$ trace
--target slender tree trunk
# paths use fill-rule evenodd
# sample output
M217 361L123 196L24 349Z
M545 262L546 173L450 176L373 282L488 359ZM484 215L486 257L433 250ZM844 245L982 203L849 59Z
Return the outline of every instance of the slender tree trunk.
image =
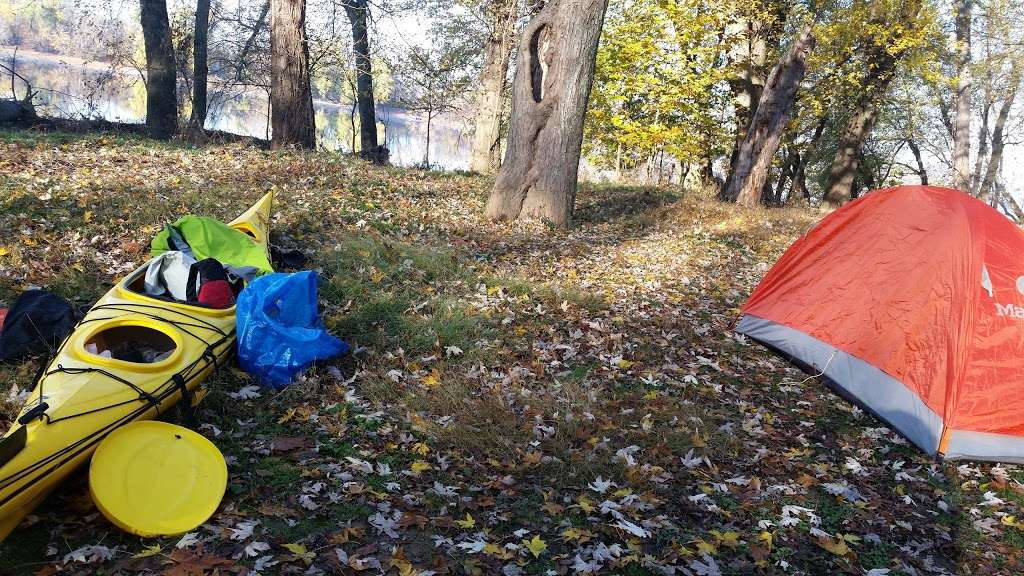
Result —
M979 197L987 202L991 199L994 185L998 174L998 170L1002 162L1005 144L1004 139L1004 131L1010 110L1014 102L1019 85L1019 64L1014 64L1014 71L1011 75L1009 93L1001 104L992 135L992 146L991 155L982 181L979 187Z
M957 45L957 77L953 142L953 187L969 192L970 188L969 175L971 102L972 77L970 68L971 60L971 37L973 0L955 0L955 34Z
M1009 212L1013 220L1019 224L1024 223L1024 210L1012 195L1003 190L1001 186L997 186L997 190L996 190L1000 203L1007 208L1007 212Z
M357 102L353 101L350 111L351 139L351 152L355 155L357 148L356 139L357 135L355 119L355 116L357 108Z
M509 60L514 45L516 20L518 16L518 0L492 0L487 9L491 20L491 31L484 48L484 61L479 78L480 89L478 94L470 166L471 170L482 173L490 173L497 167L500 157L500 126L502 117L504 96Z
M790 183L788 194L784 200L784 204L788 206L795 206L799 205L798 200L802 198L803 194L802 184L803 186L803 159L798 149L792 152L793 161L791 166Z
M785 159L780 169L779 175L772 198L772 204L782 205L785 188L792 171L795 166L795 162L799 160L799 155L795 152L795 147L791 145L789 150L785 155Z
M798 86L805 73L807 57L816 43L810 24L799 34L788 52L771 71L744 142L740 149L733 172L722 193L722 197L752 208L759 204L771 161L778 149L782 134L789 119Z
M430 169L430 151L431 131L431 127L433 115L433 110L428 108L427 112L426 135L425 149L424 164L424 168L428 170Z
M305 0L271 0L271 98L272 120L272 149L290 146L311 149L315 147L315 129L309 71L309 56L305 28Z
M562 227L570 225L574 205L585 114L593 79L597 48L608 0L553 0L546 5L524 30L519 46L517 71L513 83L513 98L506 156L487 204L486 213L492 219L538 218Z
M976 155L975 164L970 180L970 192L976 196L980 196L980 188L982 180L982 171L986 157L989 153L988 145L989 119L993 103L987 88L981 115L981 126L978 131L978 151Z
M929 183L927 174L919 148L913 140L912 138L907 138L906 141L914 156L918 167L918 172L921 184L927 186Z
M208 48L208 42L210 7L210 0L197 0L195 20L194 49L193 58L194 80L192 110L189 125L189 133L192 138L202 137L204 130L207 113Z
M144 38L147 72L146 76L147 102L146 124L150 136L157 139L169 139L177 130L176 67L166 4L165 0L141 0L141 24Z
M362 156L377 162L384 162L385 155L378 144L371 59L368 23L368 13L369 9L367 0L348 0L344 6L351 24L357 88L356 94L360 120L360 152Z
M270 0L266 0L261 7L260 12L254 24L250 34L239 53L235 77L235 82L241 82L243 79L243 71L248 64L246 60L262 30L266 23L270 9Z

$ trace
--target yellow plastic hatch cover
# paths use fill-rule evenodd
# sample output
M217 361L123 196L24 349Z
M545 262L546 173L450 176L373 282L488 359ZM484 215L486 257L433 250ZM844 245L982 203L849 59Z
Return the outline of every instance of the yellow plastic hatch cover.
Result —
M144 537L182 534L195 528L210 518L221 502L227 483L227 467L223 456L214 444L199 434L183 427L159 421L138 421L126 425L114 431L100 443L93 456L89 472L90 492L97 507L114 524L125 531Z

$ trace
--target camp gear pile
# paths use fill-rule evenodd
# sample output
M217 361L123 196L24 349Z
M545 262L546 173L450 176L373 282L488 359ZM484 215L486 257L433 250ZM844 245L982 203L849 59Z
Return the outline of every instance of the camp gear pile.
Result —
M317 304L317 274L311 270L292 274L274 273L256 279L242 292L237 302L236 317L239 362L242 368L262 383L279 389L292 381L296 375L318 360L324 360L346 352L349 345L326 332L319 318Z
M963 192L931 186L903 186L872 192L829 215L787 250L758 286L744 308L736 330L780 352L811 373L819 376L838 393L862 406L927 453L948 458L1024 463L1024 308L1024 232L996 210Z
M38 354L52 354L71 331L77 321L76 311L72 305L62 298L45 290L33 289L23 293L17 298L0 323L0 361L11 361Z
M186 216L167 226L151 242L152 256L158 256L167 251L176 250L188 253L197 261L209 258L214 258L226 266L234 268L254 267L259 274L273 272L266 249L246 234L213 218L194 216Z
M272 271L266 251L247 234L211 218L187 216L165 227L151 243L153 258L146 271L145 292L150 296L213 308L230 308L246 282L252 280L259 274Z

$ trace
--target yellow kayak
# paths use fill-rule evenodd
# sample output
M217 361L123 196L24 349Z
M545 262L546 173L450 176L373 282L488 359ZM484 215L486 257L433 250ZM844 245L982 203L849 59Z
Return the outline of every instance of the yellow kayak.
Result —
M13 427L0 440L0 540L4 539L66 476L89 459L99 442L114 430L130 422L155 418L186 396L193 403L193 394L205 378L226 362L235 351L235 308L213 309L151 298L141 293L146 271L145 265L123 279L97 302L62 345L39 379ZM272 191L228 225L249 235L268 251L269 221L273 197ZM114 347L121 345L146 347L149 362L130 362L90 352Z

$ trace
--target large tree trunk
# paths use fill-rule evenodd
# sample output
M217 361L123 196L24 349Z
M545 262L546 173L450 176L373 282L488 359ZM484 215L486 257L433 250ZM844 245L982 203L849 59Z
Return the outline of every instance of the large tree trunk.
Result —
M484 52L484 61L479 78L480 89L478 94L470 169L482 173L491 173L497 167L500 157L500 127L503 109L503 100L509 61L515 38L515 24L518 14L518 0L493 0L488 6L488 11L491 18L491 32L486 41Z
M731 176L722 193L722 197L752 208L759 204L771 161L778 149L784 128L789 119L798 86L805 73L807 57L815 44L811 26L807 26L798 36L788 52L773 69L769 76L747 134L741 147Z
M969 192L970 188L969 176L971 97L972 78L970 69L971 55L972 0L956 0L955 33L957 45L957 60L956 64L957 78L953 140L953 187Z
M146 126L151 137L159 139L169 139L177 130L176 69L167 9L165 0L141 0L141 23L144 38L147 73L146 77L147 99Z
M305 28L305 0L271 0L271 97L272 149L290 146L311 149L315 147L315 124L310 82L308 45Z
M357 88L356 95L360 120L360 154L373 161L382 162L387 158L378 143L374 97L372 67L370 55L369 32L367 23L369 10L367 0L348 0L344 6L351 24Z
M877 116L877 103L885 94L896 72L897 65L905 53L905 48L891 53L888 46L872 42L867 49L864 66L871 71L848 121L833 161L825 188L822 207L828 209L837 208L855 196L854 181L858 171L864 143L871 133ZM920 1L909 1L904 4L902 12L899 16L899 23L908 27L913 27L921 7ZM874 23L880 26L886 25L888 18L879 14Z
M608 0L555 0L548 3L524 30L519 47L506 156L487 204L486 213L492 219L538 218L562 227L570 224L575 197L585 114L593 79L597 48Z
M734 142L726 178L726 186L720 189L720 194L728 186L744 140L750 127L767 80L769 51L777 48L787 14L782 3L760 2L755 11L748 7L742 10L736 19L726 24L723 36L730 47L726 57L737 73L728 80L734 107Z
M207 113L208 48L208 42L210 7L210 0L197 0L195 23L193 63L193 73L194 79L192 109L189 125L189 133L194 137L202 137Z

